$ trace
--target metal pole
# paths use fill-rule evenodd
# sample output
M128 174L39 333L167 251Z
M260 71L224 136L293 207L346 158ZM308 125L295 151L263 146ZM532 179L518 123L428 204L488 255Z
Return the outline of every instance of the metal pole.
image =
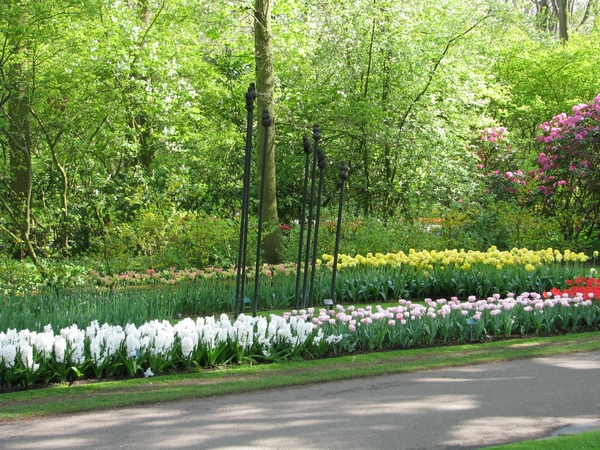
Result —
M262 124L265 129L265 135L263 152L259 201L258 233L257 240L257 247L255 271L255 282L253 304L253 316L256 317L257 313L258 292L259 282L259 273L261 254L262 224L263 222L264 196L268 147L268 129L272 123L268 110L266 107L263 111L262 120Z
M302 206L300 222L300 227L299 242L297 264L296 283L294 301L294 308L298 309L298 301L301 273L302 257L304 242L304 232L306 216L306 206L310 158L310 154L313 150L308 137L303 135L303 148L306 156L305 159L304 180L303 187Z
M320 215L322 191L324 176L324 170L328 163L324 154L321 148L317 148L318 160L318 166L320 170L318 194L317 199L315 222L315 231L313 243L312 258L311 277L309 294L310 306L314 306L314 289L316 265L318 241L318 237L320 222Z
M340 166L340 171L341 185L339 205L337 224L333 266L332 281L330 297L332 300L332 302L335 302L335 291L336 283L337 267L339 248L339 244L341 232L341 226L344 196L345 182L348 178L349 174L349 168L347 162L342 162Z
M306 308L306 292L308 280L310 253L310 247L312 227L313 217L313 211L315 192L315 188L317 160L318 141L321 139L321 135L319 125L315 124L313 128L314 152L312 165L311 184L311 192L309 204L309 212L306 247L305 262L302 293L303 303L303 308Z
M247 124L244 174L242 207L240 229L240 243L238 249L236 292L234 312L236 318L243 310L243 300L245 292L247 253L248 216L249 202L250 180L251 164L252 142L253 121L254 101L257 97L254 83L250 83L246 96Z

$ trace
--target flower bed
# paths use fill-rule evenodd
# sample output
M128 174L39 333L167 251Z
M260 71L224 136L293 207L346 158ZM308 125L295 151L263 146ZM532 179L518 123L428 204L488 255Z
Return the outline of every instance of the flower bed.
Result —
M504 295L510 292L545 292L553 288L564 289L566 280L591 273L586 255L569 251L515 249L503 252L492 246L485 252L457 250L380 253L353 256L339 255L334 299L341 304L386 302L398 299L448 298L455 295L463 299L473 295L483 299L496 293ZM0 332L12 328L42 331L44 325L49 324L56 330L76 324L83 329L94 320L124 327L128 322L140 326L150 318L160 320L228 313L234 310L237 271L230 267L225 269L146 271L142 273L129 272L109 278L92 271L86 279L86 285L67 289L48 287L34 293L0 293L3 308L0 317ZM261 265L257 300L257 310L288 309L296 305L296 264ZM314 304L320 304L331 295L332 271L332 256L325 254L315 273ZM253 299L252 282L247 282L245 295ZM254 281L254 274L250 270L247 281ZM309 306L301 300L298 305Z
M150 321L138 327L130 324L124 327L93 322L84 330L74 325L55 333L49 325L40 333L14 329L0 333L0 385L10 387L63 382L80 378L101 378L119 376L134 376L234 363L287 360L295 356L312 357L357 351L390 348L407 348L417 345L431 345L437 342L457 342L478 341L487 336L494 337L573 330L583 326L597 326L600 320L600 308L593 296L586 298L581 294L571 297L565 294L545 299L536 293L524 293L518 296L510 294L503 298L497 294L486 299L471 297L466 301L451 299L425 300L424 304L400 300L397 306L385 308L379 306L362 308L338 306L331 310L310 308L266 317L250 317L243 314L233 321L225 313L217 320L213 317L202 317L194 321L188 317L174 325L167 321Z
M581 294L585 297L591 296L596 299L600 298L600 277L596 278L588 277L578 277L572 280L567 280L567 289L562 290L555 288L545 294L546 297L553 297L559 295L576 296Z

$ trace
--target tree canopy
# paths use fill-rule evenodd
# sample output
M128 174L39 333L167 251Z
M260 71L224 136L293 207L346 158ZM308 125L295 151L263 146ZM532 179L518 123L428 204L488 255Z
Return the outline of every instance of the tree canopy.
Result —
M256 5L270 6L270 38L273 56L273 110L276 146L268 163L276 170L277 209L272 216L286 222L299 219L303 170L302 136L310 134L314 123L321 124L323 149L333 166L348 160L351 173L347 190L347 207L355 213L409 219L420 217L425 210L442 216L459 202L480 199L481 180L477 175L478 156L469 148L489 126L509 129L511 152L521 168L534 168L540 151L538 126L578 104L591 103L600 91L598 1L489 1L362 0L353 2L298 0L212 2L205 0L49 0L42 2L5 0L0 9L0 207L0 252L13 257L67 257L107 251L107 238L126 235L126 228L145 216L168 220L192 214L234 219L239 214L244 164L244 95L250 82L255 81ZM335 204L339 182L336 169L326 176L324 206ZM541 212L545 206L531 204L532 212ZM144 251L140 240L134 251Z

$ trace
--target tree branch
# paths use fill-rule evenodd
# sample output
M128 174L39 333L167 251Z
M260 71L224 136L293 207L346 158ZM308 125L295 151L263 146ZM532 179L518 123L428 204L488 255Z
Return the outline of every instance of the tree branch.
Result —
M407 120L409 115L414 107L423 95L425 95L431 84L439 66L451 47L455 42L469 33L482 23L485 20L491 15L489 11L485 16L467 29L453 37L447 42L442 52L436 61L422 90L414 98L400 121L398 129L402 130Z

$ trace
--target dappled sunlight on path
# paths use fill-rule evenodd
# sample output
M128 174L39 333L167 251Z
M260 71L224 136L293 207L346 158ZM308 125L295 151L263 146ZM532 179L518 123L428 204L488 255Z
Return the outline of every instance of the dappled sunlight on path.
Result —
M600 352L594 352L498 363L335 382L123 409L6 423L0 424L0 441L4 450L79 449L83 447L98 449L238 449L249 448L272 449L413 449L472 448L546 436L562 429L600 424L600 392L587 387L597 382L600 371Z

